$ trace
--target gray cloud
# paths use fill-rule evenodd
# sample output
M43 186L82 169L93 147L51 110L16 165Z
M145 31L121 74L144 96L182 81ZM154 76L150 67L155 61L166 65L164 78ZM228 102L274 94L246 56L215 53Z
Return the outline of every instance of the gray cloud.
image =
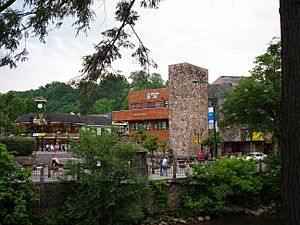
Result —
M265 51L268 43L273 37L280 35L279 10L278 1L270 0L185 0L167 0L162 2L158 10L136 9L142 14L136 29L144 43L151 51L151 56L158 64L158 69L149 71L161 73L164 79L167 79L168 65L183 62L187 62L209 69L210 82L222 75L247 75L249 70L253 67L253 59ZM30 54L29 61L19 64L17 69L0 68L0 92L6 92L10 90L25 90L37 88L53 81L59 81L66 82L72 78L78 76L81 68L81 57L92 52L93 48L92 44L98 42L101 37L100 32L112 24L114 5L107 1L105 11L102 5L96 5L95 10L99 12L100 18L95 21L87 37L83 35L75 38L75 32L66 25L60 30L52 33L47 39L46 45L42 44L35 40L29 40L28 45ZM123 52L123 59L115 63L113 67L116 70L122 70L124 75L128 76L130 72L140 69L132 60L128 52Z

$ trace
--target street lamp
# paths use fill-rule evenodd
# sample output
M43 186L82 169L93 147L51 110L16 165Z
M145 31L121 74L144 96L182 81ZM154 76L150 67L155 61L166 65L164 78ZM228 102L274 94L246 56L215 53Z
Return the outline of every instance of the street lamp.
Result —
M212 157L213 159L216 155L217 150L217 146L216 129L216 118L215 120L216 115L215 112L216 112L215 95L212 87L210 83L204 80L192 80L192 83L196 84L197 83L204 84L208 84L209 88L210 87L212 94L212 100L213 116L213 144Z

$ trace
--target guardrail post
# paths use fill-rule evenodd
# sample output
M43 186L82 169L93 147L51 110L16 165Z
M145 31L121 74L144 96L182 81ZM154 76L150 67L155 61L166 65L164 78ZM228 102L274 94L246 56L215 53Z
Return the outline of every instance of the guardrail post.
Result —
M43 183L44 181L44 169L45 167L42 163L41 167L40 176L40 182Z
M173 179L176 179L177 170L177 166L175 160L173 162Z
M263 172L262 169L262 165L263 161L261 160L259 160L259 172L262 173Z

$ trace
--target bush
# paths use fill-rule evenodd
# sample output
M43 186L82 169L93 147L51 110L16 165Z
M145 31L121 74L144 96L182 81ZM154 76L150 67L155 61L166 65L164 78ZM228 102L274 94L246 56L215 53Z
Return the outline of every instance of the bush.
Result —
M76 178L75 185L70 186L69 191L69 196L56 218L64 217L65 221L56 221L51 216L51 224L87 224L126 225L138 223L143 217L143 210L144 203L142 198L148 190L146 178L137 173L136 167L140 162L137 160L132 160L137 155L137 150L131 142L119 141L114 134L107 132L103 132L98 136L94 130L88 128L80 131L80 141L72 144L71 152L77 157L82 159L82 163L68 163L68 171L65 175L66 180L72 177Z
M0 139L0 143L4 144L9 152L15 156L26 156L31 155L36 148L36 140L31 138L17 137L6 137Z
M225 158L223 159L214 161L210 164L199 164L195 166L193 172L187 175L187 178L185 184L191 186L188 190L179 194L179 196L182 201L184 209L191 214L197 215L212 214L222 214L231 212L231 206L236 205L248 207L255 206L260 204L260 191L262 188L262 183L261 178L255 171L255 161L247 161L240 157L232 159Z
M156 207L159 209L164 209L164 210L168 209L169 205L169 195L168 188L169 184L168 182L164 180L159 180L161 181L157 181L153 182L153 184L152 188L154 196Z
M33 202L38 200L37 187L32 183L28 179L30 175L30 169L22 169L14 167L12 163L13 156L9 154L5 146L5 145L0 144L0 209L0 224L6 225L7 224L22 224L27 225L32 224L31 221L32 215L30 214L29 207Z
M269 154L266 162L267 166L267 170L266 172L262 174L263 182L263 188L261 193L262 195L262 199L266 202L279 202L280 200L280 196L281 192L280 188L281 184L281 165L280 158L279 154L273 153Z

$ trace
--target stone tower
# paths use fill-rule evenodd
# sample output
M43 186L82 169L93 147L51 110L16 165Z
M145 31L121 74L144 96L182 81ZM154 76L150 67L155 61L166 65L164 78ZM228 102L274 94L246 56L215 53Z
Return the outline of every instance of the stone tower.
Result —
M169 139L170 149L172 149L178 158L195 155L199 149L199 144L195 143L194 138L195 133L200 134L200 141L207 136L208 130L208 97L207 93L208 70L203 68L186 63L181 63L179 64L169 65L169 79L168 83L169 91ZM193 80L201 81L203 83L192 83Z

